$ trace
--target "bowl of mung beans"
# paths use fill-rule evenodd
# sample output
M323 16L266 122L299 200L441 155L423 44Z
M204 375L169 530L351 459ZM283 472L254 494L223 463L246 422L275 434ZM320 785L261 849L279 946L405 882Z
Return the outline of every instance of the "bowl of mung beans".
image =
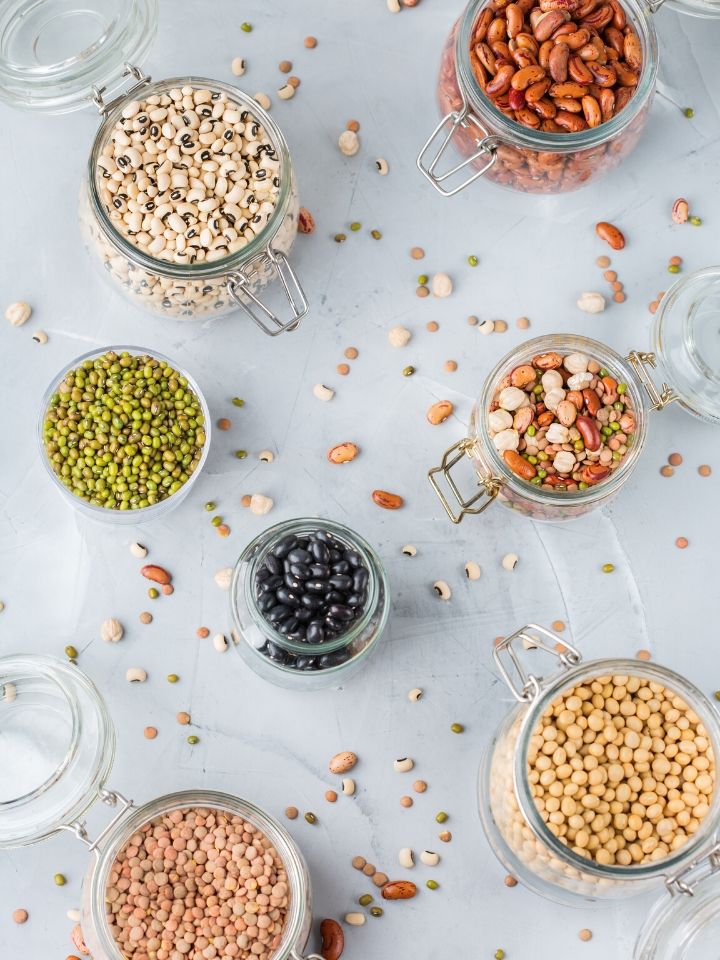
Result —
M717 789L716 755L720 741L720 720L708 698L685 678L666 667L635 659L605 659L583 662L579 651L568 641L533 623L500 642L494 651L496 665L518 703L502 723L484 757L479 776L480 817L494 852L514 877L541 895L560 902L611 901L663 888L668 879L678 875L713 847L720 822L720 793ZM560 669L543 678L534 671L545 667L548 655L556 657Z
M76 509L96 520L118 523L136 523L158 518L181 503L199 477L209 451L211 428L209 411L203 394L193 377L166 356L134 346L114 346L90 352L72 361L54 378L42 401L37 429L41 459L55 486Z

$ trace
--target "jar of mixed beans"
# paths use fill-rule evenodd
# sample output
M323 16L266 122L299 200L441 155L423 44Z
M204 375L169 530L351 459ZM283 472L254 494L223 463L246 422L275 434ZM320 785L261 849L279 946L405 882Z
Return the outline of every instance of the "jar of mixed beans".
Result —
M75 665L43 656L21 655L0 658L0 728L3 734L5 775L1 795L0 848L9 849L45 840L65 829L87 846L90 856L81 896L81 922L71 933L78 954L91 953L95 960L143 960L149 955L163 960L182 955L194 960L208 956L202 952L212 942L218 958L241 960L321 960L316 954L304 955L312 921L310 878L303 856L285 829L263 810L241 798L211 790L191 790L165 795L139 806L106 786L114 757L115 735L104 701L91 681ZM112 810L110 822L92 839L83 816L99 800Z
M86 244L116 287L134 303L157 315L190 320L222 317L239 309L271 336L293 329L309 310L306 298L288 259L298 228L298 193L288 147L280 129L256 100L230 85L200 77L182 76L155 82L137 66L147 53L157 27L157 0L130 0L117 11L115 4L97 0L75 7L59 0L48 0L27 10L24 0L12 0L0 15L0 97L15 106L58 113L95 105L103 119L94 139L80 199L80 222ZM272 308L267 301L269 286L282 295L283 307ZM55 52L62 40L63 53Z
M258 535L242 552L235 567L229 594L235 646L245 662L262 677L286 688L310 690L336 685L359 671L380 640L389 614L389 587L384 565L372 547L357 533L344 525L323 519L305 518L282 522Z
M646 440L650 413L676 401L687 411L709 423L720 423L720 354L716 345L714 310L720 295L720 268L708 268L676 283L666 294L655 317L652 340L654 352L633 351L625 358L605 344L575 334L552 334L528 341L507 354L487 377L472 412L469 435L447 449L440 464L429 471L429 479L448 516L456 525L468 514L481 514L495 499L530 519L557 521L577 518L604 504L620 490L638 462ZM462 482L455 474L467 457L474 465L475 489L463 493Z
M611 901L667 887L679 895L689 887L688 876L708 855L716 865L720 807L716 763L720 741L720 720L710 701L686 679L666 667L629 659L606 659L583 662L579 651L565 640L532 623L499 643L494 652L496 665L518 704L500 726L484 757L479 776L479 801L482 824L496 855L512 875L535 892L560 902ZM559 670L541 678L539 658L556 657ZM636 957L692 957L696 954L639 952Z
M443 196L452 196L482 176L514 190L549 195L574 190L608 173L634 149L644 127L655 90L658 65L658 41L652 17L663 1L637 0L470 0L449 36L442 53L438 89L441 120L418 155L418 168ZM718 17L720 9L712 0L668 4L696 16ZM452 167L443 156L451 144L461 159Z

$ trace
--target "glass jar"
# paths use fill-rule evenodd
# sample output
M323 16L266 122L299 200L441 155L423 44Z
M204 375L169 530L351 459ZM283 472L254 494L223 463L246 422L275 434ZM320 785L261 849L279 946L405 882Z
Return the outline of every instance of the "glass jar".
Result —
M290 904L281 943L272 960L302 960L312 922L311 880L302 854L284 828L263 810L244 799L212 790L189 790L162 796L140 806L105 787L114 756L115 734L104 701L90 680L73 664L43 656L21 655L0 658L0 730L3 736L4 773L0 796L0 848L20 847L46 839L64 829L71 832L86 845L92 855L81 891L81 925L85 942L95 960L123 960L124 955L112 935L107 915L106 894L108 877L116 856L136 831L153 818L177 809L198 806L241 816L268 837L287 871ZM93 841L89 836L83 816L98 799L113 809L113 817ZM315 953L305 960L322 960Z
M658 683L682 698L700 720L699 730L709 739L715 759L720 757L720 719L707 697L684 678L665 667L637 660L605 659L583 663L579 651L566 640L535 624L530 624L500 642L493 652L496 664L518 704L503 721L483 759L479 776L479 801L482 823L493 851L510 873L535 892L562 903L577 904L587 901L611 901L682 884L686 870L711 851L717 842L720 823L720 791L716 782L708 810L695 833L678 849L665 858L632 866L606 865L581 856L556 837L548 828L534 803L528 771L529 744L545 712L561 694L591 679L607 676L634 676ZM558 659L561 669L547 678L527 671L523 659L523 648L535 648L535 658L546 652Z
M472 68L471 55L477 25L484 10L497 9L505 5L481 0L470 0L451 32L442 53L438 87L438 97L441 119L419 154L416 165L442 196L452 196L482 176L509 189L538 194L553 194L571 191L603 176L623 160L635 147L643 130L655 90L658 65L658 41L652 16L664 0L622 0L622 7L641 44L643 60L638 83L627 105L609 120L594 127L571 133L558 133L529 128L508 117L485 94ZM667 4L683 12L706 17L719 17L720 9L714 0L686 0ZM444 172L438 172L438 165L451 144L462 159Z
M624 358L606 345L580 335L554 333L527 341L503 357L486 379L472 412L469 435L446 450L440 465L429 470L429 479L452 523L460 523L467 514L480 514L495 500L534 520L560 521L574 519L602 505L618 492L634 469L645 444L650 413L677 401L686 411L707 422L720 424L720 351L717 346L717 314L720 301L720 267L708 267L676 282L665 295L655 316L652 337L653 353L634 351ZM636 418L636 432L621 465L608 479L585 490L555 492L531 485L514 474L496 449L489 433L487 414L498 383L516 366L530 362L535 355L553 351L568 353L577 351L590 355L621 381L626 383ZM478 489L466 497L452 472L467 457L472 461ZM663 381L659 389L655 386L648 370L658 367Z
M260 676L278 685L293 689L312 690L335 685L345 681L362 667L380 639L389 616L389 584L382 562L371 546L353 530L333 521L304 518L282 522L264 531L244 549L235 566L230 591L232 631L235 647L245 662ZM319 530L326 531L345 548L355 552L368 573L365 605L362 613L346 633L321 643L290 640L268 623L258 606L257 574L265 559L281 540L289 536L314 533Z
M199 77L183 76L154 83L137 65L147 54L157 28L157 0L128 0L119 6L111 0L94 0L75 6L62 0L43 0L39 3L11 0L0 14L0 98L17 107L55 113L73 111L94 103L103 118L92 147L80 199L80 222L85 241L112 281L132 302L160 316L198 320L221 317L240 309L272 337L295 328L308 311L308 303L288 257L298 229L298 194L288 148L280 129L258 103L233 86ZM165 261L142 251L116 229L100 197L97 160L117 119L128 102L188 85L224 94L263 126L279 161L279 194L274 210L262 231L241 250L214 261L190 264ZM285 319L265 303L265 287L273 281L287 302ZM130 88L112 97L126 80Z
M37 433L40 457L46 472L57 489L71 505L83 515L94 520L118 524L134 524L149 521L166 515L185 499L196 482L206 463L210 447L212 428L208 405L200 388L193 377L171 359L156 351L150 351L136 346L114 345L91 351L76 358L62 369L53 379L44 394L39 411ZM45 448L43 435L46 414L52 397L68 373L80 366L86 361L94 359L109 351L118 353L127 352L133 355L147 355L166 363L179 373L199 400L202 412L205 438L201 456L189 478L176 492L165 499L145 507L124 509L111 509L87 502L73 493L53 470Z

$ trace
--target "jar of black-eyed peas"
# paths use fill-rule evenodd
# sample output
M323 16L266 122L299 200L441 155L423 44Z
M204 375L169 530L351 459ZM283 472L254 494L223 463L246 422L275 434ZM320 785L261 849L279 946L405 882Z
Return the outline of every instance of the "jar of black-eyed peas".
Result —
M135 304L159 316L188 321L217 318L240 310L272 337L295 328L308 311L306 297L288 258L298 229L298 194L289 149L281 131L258 101L230 85L205 78L185 75L154 83L140 68L157 29L157 0L131 0L119 5L101 0L75 6L56 0L29 5L22 0L12 0L0 14L0 97L17 107L59 113L95 106L101 115L80 197L80 223L86 244L114 286Z

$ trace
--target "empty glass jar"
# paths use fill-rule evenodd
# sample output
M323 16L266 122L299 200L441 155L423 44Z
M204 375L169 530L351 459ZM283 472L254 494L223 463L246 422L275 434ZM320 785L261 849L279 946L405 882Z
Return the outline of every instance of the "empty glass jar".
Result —
M275 819L245 799L212 790L189 790L161 796L139 806L106 786L115 750L115 734L105 703L91 681L75 665L44 656L18 655L0 658L0 729L2 733L4 774L0 788L0 849L19 847L48 839L63 829L71 832L88 847L89 863L81 894L81 926L83 939L95 960L123 960L125 955L112 935L108 914L106 894L110 872L117 855L136 832L155 817L177 810L198 807L236 815L266 835L278 854L287 875L289 905L281 942L272 956L274 960L322 960L315 954L304 954L312 923L311 882L304 858L291 837ZM112 810L110 821L93 840L89 837L83 816L98 799Z

